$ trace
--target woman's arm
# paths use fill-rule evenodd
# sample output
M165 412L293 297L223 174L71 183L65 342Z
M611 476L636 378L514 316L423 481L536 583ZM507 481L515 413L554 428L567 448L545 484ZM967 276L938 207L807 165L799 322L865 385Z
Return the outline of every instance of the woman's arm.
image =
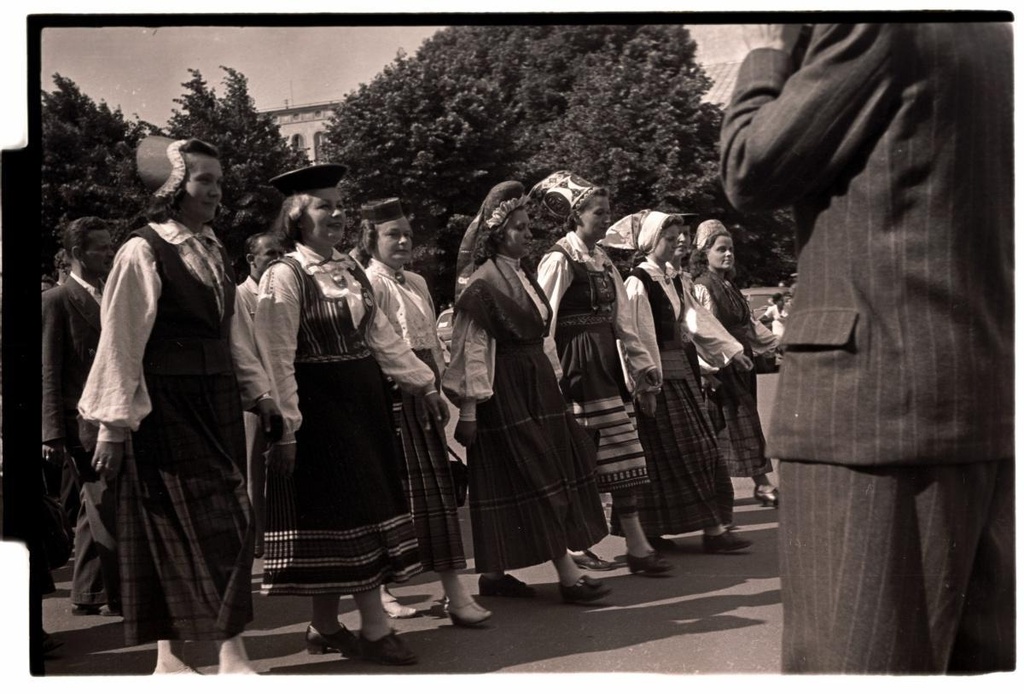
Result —
M298 278L292 268L284 263L275 263L266 270L260 282L254 326L255 340L259 358L271 382L271 391L284 419L284 432L280 443L285 444L293 443L295 433L300 427L302 421L295 378L294 364L301 309L301 289Z
M101 307L101 332L95 359L78 406L80 415L87 421L100 424L99 441L120 442L127 439L129 431L137 430L142 419L150 413L152 407L143 375L143 357L157 314L157 303L161 294L162 285L152 248L143 238L133 237L124 244L116 256L105 285Z

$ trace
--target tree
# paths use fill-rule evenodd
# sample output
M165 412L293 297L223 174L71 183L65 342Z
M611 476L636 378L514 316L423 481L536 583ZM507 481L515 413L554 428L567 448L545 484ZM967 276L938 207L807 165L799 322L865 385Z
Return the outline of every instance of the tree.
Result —
M212 225L234 260L238 271L244 269L244 243L247 236L267 229L280 205L282 197L267 182L280 173L309 164L306 155L287 146L271 116L259 113L248 91L248 79L234 68L220 66L225 73L223 82L224 94L220 97L207 83L198 69L190 69L191 80L182 84L186 92L174 101L179 107L173 110L168 122L167 135L176 138L195 137L217 146L224 171L224 193L220 212Z
M741 252L750 244L748 281L776 272L770 260L779 252L773 234L786 217L738 215L728 204L718 182L718 135L722 113L718 107L700 102L711 83L694 59L696 46L685 27L672 25L452 26L433 35L412 58L401 55L376 78L347 96L339 105L327 134L328 156L351 167L345 186L355 216L358 204L377 197L399 195L411 215L419 248L414 267L431 279L438 304L451 299L454 277L454 262L462 232L491 185L512 177L528 186L556 169L568 169L611 190L614 213L623 215L646 208L697 212L704 217L717 217L736 229ZM549 246L556 231L551 224L535 219L534 257Z
M56 88L51 92L42 92L41 124L42 164L41 170L42 192L41 228L42 250L41 266L50 273L55 254L61 245L61 234L66 223L75 218L93 215L109 220L114 228L115 241L121 241L136 224L146 193L135 172L134 151L140 139L156 129L149 123L126 120L119 109L111 110L105 102L96 103L71 80L56 73L53 77Z

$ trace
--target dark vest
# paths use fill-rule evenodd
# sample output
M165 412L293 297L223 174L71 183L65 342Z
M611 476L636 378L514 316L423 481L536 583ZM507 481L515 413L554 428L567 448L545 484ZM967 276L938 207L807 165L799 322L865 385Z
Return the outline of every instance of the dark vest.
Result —
M654 320L656 336L659 349L663 351L667 348L682 349L699 383L700 371L696 347L688 337L680 342L680 334L677 328L674 309L661 283L652 279L646 270L638 267L631 272L631 276L635 277L641 281L644 285ZM680 302L684 302L683 288L680 280L677 275L672 281L680 298Z
M601 271L591 271L585 264L575 261L565 249L556 244L548 251L562 253L568 261L573 272L573 280L560 301L558 312L558 324L561 329L563 321L584 316L605 317L610 321L613 315L616 297L614 283L610 270L606 268Z
M131 236L136 236L146 241L154 252L157 270L162 284L154 325L144 354L143 367L146 372L161 375L204 375L234 372L229 337L231 320L234 310L235 284L230 262L223 246L219 246L225 274L222 289L224 296L224 316L219 315L214 288L208 287L191 274L173 245L163 239L152 227L146 226L132 232Z

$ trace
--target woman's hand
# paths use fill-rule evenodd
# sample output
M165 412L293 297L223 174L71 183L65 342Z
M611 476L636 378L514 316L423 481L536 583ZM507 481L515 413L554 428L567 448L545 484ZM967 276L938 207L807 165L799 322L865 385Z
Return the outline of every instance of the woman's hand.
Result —
M741 371L747 372L754 368L752 360L743 353L739 353L734 357L733 362Z
M296 444L293 440L292 442L283 444L279 443L270 447L267 456L268 467L270 471L286 476L291 476L294 471L296 456Z
M256 414L259 416L261 428L268 443L276 443L282 437L284 425L281 413L276 403L272 398L267 397L258 401L255 406Z
M656 394L653 392L646 392L638 395L636 401L639 408L642 414L648 417L654 417L657 409L657 403Z
M472 420L466 420L460 419L456 426L454 434L455 440L462 445L468 450L474 443L477 431L477 422Z
M422 422L425 428L429 430L432 426L436 426L443 431L449 420L449 411L447 406L438 393L435 391L424 396L423 400L425 407L422 417Z
M119 472L123 463L125 443L123 442L98 441L96 445L96 449L93 456L92 465L93 469L100 475L107 478L114 478Z

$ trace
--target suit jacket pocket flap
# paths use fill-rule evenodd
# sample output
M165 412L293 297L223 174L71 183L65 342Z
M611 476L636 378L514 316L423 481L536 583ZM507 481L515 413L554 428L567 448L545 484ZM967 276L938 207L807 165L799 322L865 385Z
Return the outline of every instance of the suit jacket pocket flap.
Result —
M786 322L785 330L781 343L790 347L817 347L826 348L853 347L854 330L858 319L858 311L851 309L817 309L806 311L801 311L789 316Z

